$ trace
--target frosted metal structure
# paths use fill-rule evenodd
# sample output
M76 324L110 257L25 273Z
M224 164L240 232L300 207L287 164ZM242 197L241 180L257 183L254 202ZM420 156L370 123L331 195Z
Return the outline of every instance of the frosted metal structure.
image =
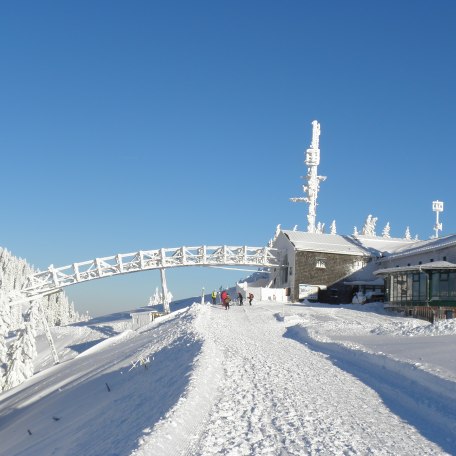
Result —
M27 277L25 284L16 298L29 301L39 296L43 296L54 293L67 286L87 281L117 275L155 269L161 270L163 293L167 297L165 269L174 267L195 266L246 265L263 267L280 266L279 250L267 247L231 246L202 246L195 247L166 248L116 255L82 262L56 268L52 265L45 271L37 273ZM169 312L169 303L164 303L165 312Z
M307 214L308 225L307 232L312 233L317 232L316 219L316 214L317 200L320 184L320 182L326 180L326 176L318 176L318 166L320 162L319 135L320 137L320 125L316 119L312 123L313 126L312 141L310 148L306 152L306 158L305 163L308 167L307 174L304 178L308 180L308 185L303 187L304 193L307 193L307 197L302 197L290 198L290 201L295 202L304 202L308 203L308 216Z
M434 228L435 234L435 238L438 238L439 232L443 230L443 225L439 220L439 213L444 211L444 203L440 201L437 200L432 202L432 208L433 210L436 214L436 222Z

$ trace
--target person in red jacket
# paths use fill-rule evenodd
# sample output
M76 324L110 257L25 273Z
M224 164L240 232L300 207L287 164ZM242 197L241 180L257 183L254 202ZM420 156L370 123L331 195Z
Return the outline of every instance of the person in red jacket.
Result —
M225 310L227 310L229 309L229 304L230 298L226 290L225 290L221 293L221 298L223 306L224 304Z
M249 302L249 304L252 305L252 301L254 297L255 296L251 293L250 292L248 296Z

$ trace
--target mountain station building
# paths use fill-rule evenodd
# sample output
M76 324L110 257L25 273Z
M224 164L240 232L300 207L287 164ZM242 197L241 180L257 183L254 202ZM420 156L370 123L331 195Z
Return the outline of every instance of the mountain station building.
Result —
M287 288L287 293L292 301L307 299L329 304L351 303L355 294L360 292L372 300L383 300L392 307L436 307L433 312L446 312L456 307L456 235L423 241L394 238L387 238L379 236L323 234L281 229L274 238L273 246L280 251L283 268L273 268L271 278L271 286L275 288Z

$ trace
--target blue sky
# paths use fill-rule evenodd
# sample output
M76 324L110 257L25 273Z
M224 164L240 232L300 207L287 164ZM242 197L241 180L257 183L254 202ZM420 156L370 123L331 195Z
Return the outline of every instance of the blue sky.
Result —
M403 236L407 225L424 240L433 234L432 200L445 201L444 234L456 233L456 200L454 189L456 98L456 4L453 0L425 1L227 1L122 2L118 1L29 1L3 2L0 6L0 97L1 217L0 244L38 267L59 266L118 253L184 245L266 245L277 226L306 228L306 205L289 203L289 197L302 196L300 176L305 175L304 153L311 141L312 119L321 122L321 164L318 172L329 177L320 189L317 219L329 225L335 218L339 234L352 234L354 225L361 227L368 213L378 217L377 232L389 221L394 236ZM94 315L144 304L159 282L159 272L153 271L78 285L67 290L79 310L88 310ZM243 272L189 268L168 272L169 287L177 299L198 294L203 285L208 289L233 283Z

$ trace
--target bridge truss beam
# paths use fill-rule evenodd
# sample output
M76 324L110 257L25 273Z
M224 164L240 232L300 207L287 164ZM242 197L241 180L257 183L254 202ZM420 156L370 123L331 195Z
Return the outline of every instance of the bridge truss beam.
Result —
M56 268L52 265L45 271L34 274L28 277L25 284L20 293L21 297L27 300L54 293L67 286L91 280L123 274L156 269L162 270L168 268L190 266L235 266L276 267L280 266L280 251L269 247L229 246L203 246L193 247L183 247L132 252L132 253L120 254L72 264L67 266Z

